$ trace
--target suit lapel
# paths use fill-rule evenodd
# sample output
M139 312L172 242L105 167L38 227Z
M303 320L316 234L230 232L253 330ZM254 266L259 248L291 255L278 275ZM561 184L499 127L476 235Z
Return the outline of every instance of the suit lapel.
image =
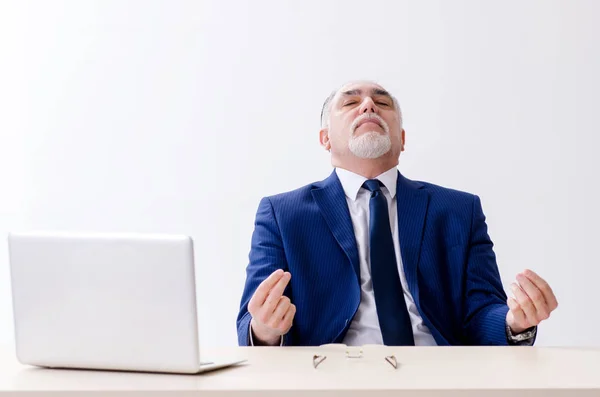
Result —
M312 195L320 210L328 226L335 238L346 254L357 276L357 280L360 285L360 272L358 251L351 218L346 200L344 191L335 171L327 179L322 182L321 186L312 190Z
M416 300L418 296L417 273L417 268L422 244L424 225L429 198L428 193L424 190L420 189L423 185L418 182L408 180L399 173L397 183L397 207L400 249L405 273L409 289Z

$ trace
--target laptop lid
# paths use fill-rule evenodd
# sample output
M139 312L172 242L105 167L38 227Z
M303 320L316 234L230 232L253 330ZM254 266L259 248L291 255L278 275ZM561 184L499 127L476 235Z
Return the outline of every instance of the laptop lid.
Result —
M21 363L39 366L186 373L198 372L201 368L199 355L193 241L189 236L148 234L27 232L9 234L9 251L17 356Z

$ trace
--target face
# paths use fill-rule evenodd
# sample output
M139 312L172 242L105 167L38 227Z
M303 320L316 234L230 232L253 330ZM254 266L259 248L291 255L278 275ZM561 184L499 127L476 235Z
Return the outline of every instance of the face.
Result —
M378 159L384 156L390 156L397 159L403 149L404 132L400 127L399 113L391 96L383 87L373 83L363 82L355 82L342 87L336 94L332 100L328 127L321 130L321 144L338 159L354 156L365 159Z

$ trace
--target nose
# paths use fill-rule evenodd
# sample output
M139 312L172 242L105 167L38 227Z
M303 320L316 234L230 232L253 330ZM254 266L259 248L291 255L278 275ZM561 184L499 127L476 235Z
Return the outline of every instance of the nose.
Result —
M366 97L361 104L359 111L359 113L378 113L378 109L371 97Z

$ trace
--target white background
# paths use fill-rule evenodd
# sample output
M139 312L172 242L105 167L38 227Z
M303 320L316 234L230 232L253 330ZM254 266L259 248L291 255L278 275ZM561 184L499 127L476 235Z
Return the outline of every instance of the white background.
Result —
M260 198L325 178L331 171L328 154L318 144L320 106L330 91L348 79L375 79L395 94L403 107L408 148L402 155L399 168L406 176L476 193L481 196L505 288L524 267L536 270L552 284L561 306L540 329L537 345L597 345L600 326L598 239L599 208L598 169L600 82L600 1L486 1L250 1L5 1L0 2L0 236L12 230L39 229L187 233L196 240L198 293L202 345L236 345L235 320L242 290L255 212ZM13 337L7 243L0 244L0 343L12 343Z

